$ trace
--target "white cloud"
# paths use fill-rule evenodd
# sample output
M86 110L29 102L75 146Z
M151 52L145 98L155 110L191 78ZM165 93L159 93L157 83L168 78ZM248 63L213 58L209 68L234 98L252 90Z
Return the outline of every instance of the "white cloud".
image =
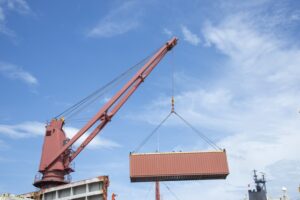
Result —
M44 135L45 124L38 122L22 122L24 123L16 124L12 125L0 124L0 133L16 139L23 138L39 136Z
M294 189L298 187L298 183L288 181L292 176L287 176L283 179L278 178L277 163L286 163L285 168L293 169L300 168L300 160L297 153L300 149L299 143L300 137L299 132L300 128L298 111L300 107L299 101L300 97L299 87L300 67L300 48L295 45L291 45L292 41L274 36L275 29L263 29L263 25L245 15L237 15L224 18L218 23L207 23L203 29L203 35L210 47L218 50L219 54L226 56L219 73L226 71L218 80L210 80L211 84L183 92L176 96L176 108L178 112L194 125L203 129L210 130L218 140L218 145L227 149L230 169L231 173L226 181L214 181L210 183L202 183L203 193L204 199L241 199L247 191L246 185L251 182L251 170L256 169L266 172L267 178L272 179L277 176L277 186L282 183L291 191L291 196L295 197L296 193ZM159 117L164 115L169 107L169 99L154 100L154 105L147 105L148 109L139 116L134 116L140 120L155 123ZM190 199L196 199L195 193L198 183L192 184L182 184L178 186L174 186L179 196L183 196ZM271 181L269 193L277 195L275 187ZM294 174L293 179L300 180L300 174ZM200 144L194 148L198 149L204 149ZM178 123L167 123L173 126L178 126ZM212 185L215 190L208 190ZM280 171L285 174L289 173Z
M140 11L136 9L137 3L138 2L132 1L128 1L124 3L120 6L121 7L116 8L110 12L109 13L109 14L102 19L100 21L96 26L92 28L87 32L87 36L90 37L98 38L105 37L111 37L123 34L132 30L138 27L139 26L139 22L138 18L140 14Z
M113 141L106 139L102 137L95 137L88 146L88 148L95 149L101 148L105 148L110 149L119 147L121 146L117 143ZM69 138L72 138L78 131L79 133L79 129L72 127L66 127L64 128L65 132ZM84 135L76 142L75 146L79 146L88 136L89 133L88 133Z
M15 35L14 31L7 27L7 17L6 17L8 12L15 12L19 14L24 15L31 13L31 10L29 6L25 0L0 0L0 33L10 36L15 36Z
M8 148L8 145L2 140L0 140L0 150ZM0 163L3 159L4 161L4 159L0 157Z
M15 65L7 63L1 62L0 63L0 74L13 80L20 80L28 84L35 85L39 84L37 78L33 76L33 75L21 68Z
M33 137L44 136L45 132L45 124L40 122L34 121L28 121L30 122L25 122L17 124L10 125L4 124L0 124L0 134L2 134L14 139L30 138ZM108 148L108 149L120 147L120 145L113 141L106 139L102 137L95 137L88 146L88 148L93 149L104 148ZM79 129L73 127L69 127L67 125L64 129L66 134L69 138L73 137L79 130ZM79 146L87 137L89 133L88 133L84 135L77 141L77 142L75 146Z
M134 21L121 21L119 22L107 21L106 20L101 22L98 25L88 32L88 36L91 37L111 37L125 33L137 27L138 26L138 22Z
M289 88L296 85L300 73L300 69L298 66L300 59L300 49L287 43L290 41L283 41L276 38L273 33L267 34L262 31L257 30L257 27L250 23L247 23L247 19L243 17L231 17L218 26L207 25L204 30L204 34L208 42L215 46L218 50L230 58L230 66L233 67L241 78L248 77L247 80L252 86L248 87L257 87L259 83L273 90L280 89ZM291 48L286 48L288 44ZM249 78L250 74L253 79ZM274 84L276 85L270 85L270 83ZM235 27L241 27L238 29Z
M14 11L15 11L21 14L28 14L32 11L31 10L29 6L25 0L3 0L1 1L5 3L3 4L6 4L8 9Z
M200 43L200 39L197 35L193 33L185 26L181 26L181 28L184 38L184 40L191 44L196 46Z
M295 12L297 13L292 13L292 15L290 17L291 20L294 21L299 21L300 19L300 12Z
M0 22L3 22L5 20L5 16L4 13L3 8L0 7Z
M170 37L173 36L173 32L170 30L166 28L164 28L163 31L164 34Z

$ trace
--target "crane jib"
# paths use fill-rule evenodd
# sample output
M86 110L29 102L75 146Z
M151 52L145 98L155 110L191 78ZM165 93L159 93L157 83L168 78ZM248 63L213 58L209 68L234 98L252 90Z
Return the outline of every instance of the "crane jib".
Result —
M123 87L99 110L97 114L93 116L91 120L87 122L71 140L68 140L63 129L64 123L64 118L54 119L46 126L46 130L40 163L39 172L42 173L42 178L35 178L34 186L41 188L46 188L68 183L70 181L64 178L74 171L70 165L72 161L93 139L106 125L126 102L129 98L163 58L177 43L178 39L174 37L159 49ZM95 126L97 126L91 132L90 134L75 151L71 150L72 145L88 131Z

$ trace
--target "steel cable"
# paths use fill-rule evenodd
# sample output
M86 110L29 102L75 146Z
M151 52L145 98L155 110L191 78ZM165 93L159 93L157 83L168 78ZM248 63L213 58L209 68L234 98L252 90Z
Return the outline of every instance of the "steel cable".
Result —
M88 103L87 101L85 105L82 104L81 108L78 107L78 110L74 111L74 112L69 114L68 118L69 120L73 117L75 116L87 107L93 103L98 99L108 92L111 89L115 87L124 79L129 76L129 73L125 75L124 76L117 80L104 90L96 96L95 95L92 99L91 97Z
M142 142L133 152L138 152L144 145L157 131L164 123L171 115L173 113L171 112L155 127L150 133Z
M97 99L102 96L110 89L114 86L115 86L128 76L130 72L131 72L136 68L146 61L153 53L152 54L148 56L139 62L135 65L131 67L109 82L92 93L86 97L67 109L55 117L56 118L63 117L61 116L65 115L65 117L70 117L68 116L73 114L72 113L76 112L77 115L78 113L76 110L78 110L79 108L79 112L83 109L80 109L80 107L83 106L85 108L84 104L86 103L89 105L91 104L86 102L92 101L92 103Z
M163 183L167 189L170 193L171 195L172 193L173 197L175 197L176 200L180 200L180 198L170 189L166 183Z
M189 127L199 136L211 146L215 149L218 150L222 150L222 148L221 148L206 136L201 132L193 126L186 120L180 115L176 112L174 110L174 114L177 116Z
M148 199L150 194L153 189L153 188L152 184L147 192L145 200L146 199Z

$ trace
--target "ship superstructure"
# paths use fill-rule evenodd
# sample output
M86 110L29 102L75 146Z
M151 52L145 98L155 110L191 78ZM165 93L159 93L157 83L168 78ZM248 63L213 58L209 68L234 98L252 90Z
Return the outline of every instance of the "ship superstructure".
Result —
M251 190L251 189L248 190L249 200L267 200L266 180L264 174L261 175L261 178L258 177L257 172L258 171L254 170L254 175L255 189Z

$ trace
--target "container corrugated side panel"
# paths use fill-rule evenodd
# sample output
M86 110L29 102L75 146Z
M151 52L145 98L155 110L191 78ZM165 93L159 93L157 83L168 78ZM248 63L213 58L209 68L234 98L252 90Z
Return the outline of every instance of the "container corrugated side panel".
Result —
M131 182L140 182L163 181L195 180L214 179L225 179L229 173L227 159L225 151L213 151L211 152L179 152L161 153L139 154L130 154L130 176Z

